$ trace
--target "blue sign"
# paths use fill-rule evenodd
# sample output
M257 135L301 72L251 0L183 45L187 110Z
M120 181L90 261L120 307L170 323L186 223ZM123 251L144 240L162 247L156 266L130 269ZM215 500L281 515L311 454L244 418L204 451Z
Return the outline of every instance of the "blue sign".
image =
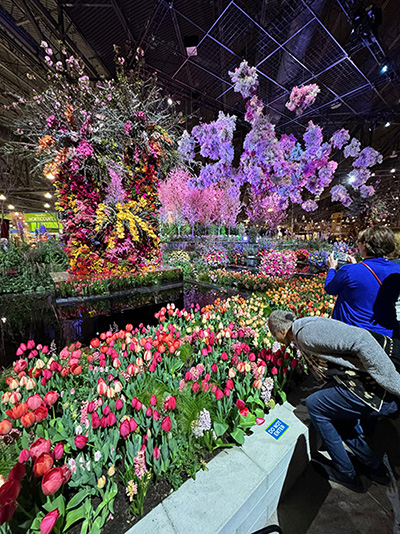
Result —
M288 430L289 426L278 418L277 418L266 428L266 432L271 435L274 439L279 440L286 431Z

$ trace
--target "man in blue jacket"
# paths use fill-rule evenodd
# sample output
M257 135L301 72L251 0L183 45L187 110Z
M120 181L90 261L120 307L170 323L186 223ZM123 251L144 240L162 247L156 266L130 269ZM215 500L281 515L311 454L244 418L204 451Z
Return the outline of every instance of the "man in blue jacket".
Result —
M296 320L294 313L278 310L271 313L268 320L269 329L277 341L285 345L292 343L299 349L316 375L323 378L334 378L336 385L316 391L307 398L306 403L313 425L320 432L332 461L332 465L326 468L330 479L358 492L362 492L366 490L343 444L343 440L365 467L367 476L376 482L385 483L389 481L386 469L367 444L364 438L360 420L376 420L379 415L389 415L397 412L400 393L400 376L391 360L371 334L366 330L351 326L333 319L318 317L306 317Z

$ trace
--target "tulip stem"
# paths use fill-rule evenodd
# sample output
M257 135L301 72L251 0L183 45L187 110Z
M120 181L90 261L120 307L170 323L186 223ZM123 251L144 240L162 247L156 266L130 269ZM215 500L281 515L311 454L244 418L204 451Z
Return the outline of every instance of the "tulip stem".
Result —
M23 513L30 519L32 519L35 517L26 511L28 510L26 510L18 501L18 508L20 508Z

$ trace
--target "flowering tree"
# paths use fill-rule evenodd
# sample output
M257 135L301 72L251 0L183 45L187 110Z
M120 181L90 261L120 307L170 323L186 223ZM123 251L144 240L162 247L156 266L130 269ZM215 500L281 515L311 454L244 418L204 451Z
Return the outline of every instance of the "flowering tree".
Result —
M188 194L188 182L191 176L187 170L179 168L174 168L168 175L166 180L160 183L159 187L160 203L161 201L160 216L164 222L174 222L178 228L178 235L180 236L181 227L185 220L183 213L185 204L187 201L186 197Z
M130 79L122 71L123 58L118 58L118 77L114 80L92 83L86 75L81 61L73 56L56 58L54 53L44 41L47 65L55 69L49 77L49 86L44 93L33 92L32 98L26 102L22 99L15 105L21 108L18 121L15 125L17 134L21 136L20 143L7 143L5 153L18 152L36 162L34 171L51 179L56 189L57 207L62 214L63 236L72 272L81 275L99 272L118 273L142 267L160 260L157 211L159 204L157 189L159 179L163 177L176 160L173 138L175 134L175 119L166 105L162 105L154 80L143 81L139 76L142 54L140 49L136 50L137 71Z
M332 182L338 164L331 159L333 150L343 150L344 158L353 158L352 187L360 192L361 196L372 196L374 187L365 185L371 175L371 167L382 162L382 157L377 151L370 147L362 149L358 140L350 138L349 132L344 129L337 130L328 141L324 141L322 128L310 121L301 142L292 135L283 134L278 139L274 126L264 112L264 104L256 95L258 83L256 68L250 67L245 61L230 75L234 85L234 90L241 93L246 102L245 119L250 123L251 128L244 141L240 162L236 169L232 165L234 154L232 142L236 117L220 113L217 120L210 123L197 125L191 133L185 132L180 142L178 151L188 162L194 159L197 146L201 156L213 161L202 166L198 177L192 179L190 183L195 188L201 189L222 181L232 180L237 188L248 182L255 193L278 194L279 210L285 211L290 202L300 204L305 211L317 210L320 195ZM287 107L299 114L313 103L319 92L319 87L315 84L293 89ZM347 205L353 200L341 189L332 189L333 198Z
M257 226L257 225L262 226L266 225L272 229L276 229L287 216L287 211L280 209L280 198L277 193L265 194L259 194L251 190L248 204L245 210L251 224Z
M230 228L236 225L237 218L241 211L244 204L240 200L240 188L228 187L226 183L222 188L223 193L222 197L222 201L219 207L219 213L217 223L220 233L220 228L223 225L227 226L230 233Z

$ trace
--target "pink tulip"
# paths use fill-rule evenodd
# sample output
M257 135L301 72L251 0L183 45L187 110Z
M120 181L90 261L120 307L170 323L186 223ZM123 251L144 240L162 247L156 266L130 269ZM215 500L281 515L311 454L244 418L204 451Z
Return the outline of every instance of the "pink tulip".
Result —
M121 399L117 399L116 403L115 404L115 409L119 411L120 410L122 409L124 404L122 400Z
M120 434L125 440L129 435L131 430L130 429L130 423L128 420L124 420L124 421L120 423Z
M30 453L28 449L22 449L20 452L18 460L18 462L23 463L25 463L30 457Z
M82 449L86 446L88 439L86 436L81 435L77 435L74 440L75 444L78 449Z
M53 455L55 459L56 460L57 460L61 459L64 453L64 447L63 443L57 443L53 451Z
M160 452L159 448L155 446L153 450L153 457L157 460L158 460L160 456Z
M168 432L171 430L171 420L169 416L166 416L161 423L161 427L163 431Z
M45 515L40 524L40 530L41 534L49 534L53 529L60 515L59 510L57 507L56 509L50 512L46 515Z
M157 404L157 397L154 395L153 394L150 400L151 407L152 406L156 406Z

